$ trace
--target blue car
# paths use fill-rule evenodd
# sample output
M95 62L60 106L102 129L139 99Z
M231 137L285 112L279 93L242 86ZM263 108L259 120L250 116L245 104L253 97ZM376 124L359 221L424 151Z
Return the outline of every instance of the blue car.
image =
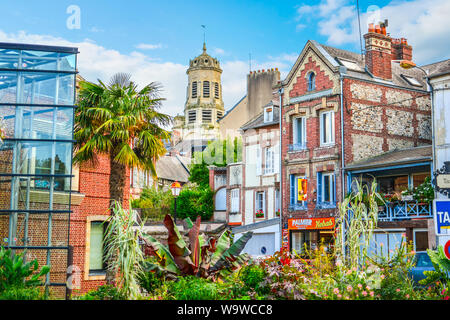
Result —
M410 275L416 284L421 280L425 278L424 271L434 271L435 269L431 261L431 260L426 251L419 251L421 252L416 252L415 257L415 266L409 271Z

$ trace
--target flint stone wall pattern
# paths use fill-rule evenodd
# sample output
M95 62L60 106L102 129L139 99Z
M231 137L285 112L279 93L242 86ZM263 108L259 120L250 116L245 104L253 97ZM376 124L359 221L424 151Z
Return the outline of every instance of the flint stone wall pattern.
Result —
M430 140L432 139L431 126L431 116L428 115L418 114L416 116L418 123L419 138L422 139Z
M429 97L430 96L422 96L424 97L420 97L416 98L416 103L419 109L423 111L431 112L431 101Z
M412 103L412 95L408 93L396 90L386 90L385 95L387 103L387 104L392 105L406 107L411 107Z
M379 88L375 88L371 86L362 85L357 83L352 83L350 87L351 92L354 99L366 100L378 102L381 102L382 94L382 90Z
M383 112L381 108L377 107L372 107L368 105L356 103L352 103L352 121L353 129L358 130L363 130L363 131L379 133L382 131L383 127L382 114Z
M414 147L414 141L409 140L393 139L387 139L387 142L389 147L389 151L396 149L404 149Z
M357 161L367 158L375 156L379 154L383 153L383 138L374 136L352 134L353 143L352 148L354 158L352 160Z
M412 137L414 132L413 119L413 113L409 112L390 109L386 109L386 114L388 118L387 129L389 134L401 136Z

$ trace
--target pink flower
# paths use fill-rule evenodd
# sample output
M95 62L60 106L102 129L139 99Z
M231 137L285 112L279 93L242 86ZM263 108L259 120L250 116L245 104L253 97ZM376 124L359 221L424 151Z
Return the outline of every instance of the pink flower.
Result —
M347 287L347 291L350 292L351 292L353 288L351 287L353 286L349 285Z
M396 290L396 292L400 292L401 291L398 287Z
M369 290L370 290L370 288L367 284L366 289Z
M360 284L357 285L359 289L362 289L363 286Z
M338 288L334 288L333 292L336 294L340 293L339 292L339 289Z
M343 297L341 296L343 295L339 294L337 296L339 299Z
M367 292L365 291L363 291L362 294L363 296L367 296Z
M349 275L353 272L350 270L349 270L345 273L348 275Z
M383 279L386 277L383 275L381 275L380 278Z
M370 293L370 296L374 297L372 296L374 296L374 292L372 290Z
M409 299L410 297L410 295L408 294L406 294L406 298Z

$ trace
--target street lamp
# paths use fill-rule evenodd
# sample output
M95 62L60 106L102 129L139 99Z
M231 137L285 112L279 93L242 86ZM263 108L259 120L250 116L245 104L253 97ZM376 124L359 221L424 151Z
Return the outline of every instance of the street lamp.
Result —
M179 182L178 181L174 181L176 182L172 183L171 188L172 195L174 196L174 221L176 225L176 202L177 198L179 195L181 190L181 186Z

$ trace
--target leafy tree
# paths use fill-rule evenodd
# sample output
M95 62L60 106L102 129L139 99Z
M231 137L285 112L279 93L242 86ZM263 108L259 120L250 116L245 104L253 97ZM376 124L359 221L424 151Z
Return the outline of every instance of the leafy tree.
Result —
M183 219L188 217L194 220L198 215L204 220L209 220L213 214L214 210L214 204L213 200L214 192L207 186L204 188L183 188L179 195L177 199L177 217Z
M200 152L195 152L193 155L194 161L190 168L190 174L189 181L197 183L201 187L205 187L209 185L209 172L208 165L214 165L219 167L223 167L230 163L242 161L242 140L236 137L232 141L229 137L225 140L218 140L210 141L204 151Z
M112 77L108 85L99 80L99 84L83 81L79 82L78 105L75 115L75 123L74 136L76 141L74 163L82 163L86 162L97 163L97 154L109 154L110 164L109 190L112 208L116 201L122 204L126 178L127 168L138 168L149 172L156 176L155 164L159 157L165 154L166 150L162 139L170 138L168 132L160 127L170 124L173 119L169 116L158 112L163 100L159 95L160 86L153 82L138 90L137 85L130 80L130 75L119 73ZM107 283L111 284L114 279L114 275L107 271Z
M164 155L166 151L163 140L169 138L169 133L160 127L170 124L173 119L169 116L158 112L164 99L159 97L160 86L153 82L138 90L137 85L130 80L130 75L119 73L112 77L108 86L99 79L99 84L84 81L80 81L80 89L78 97L78 106L75 116L75 150L74 163L92 162L96 163L97 154L109 154L111 167L110 186L111 207L114 201L122 202L127 168L138 168L149 172L156 176L155 163L160 156Z

